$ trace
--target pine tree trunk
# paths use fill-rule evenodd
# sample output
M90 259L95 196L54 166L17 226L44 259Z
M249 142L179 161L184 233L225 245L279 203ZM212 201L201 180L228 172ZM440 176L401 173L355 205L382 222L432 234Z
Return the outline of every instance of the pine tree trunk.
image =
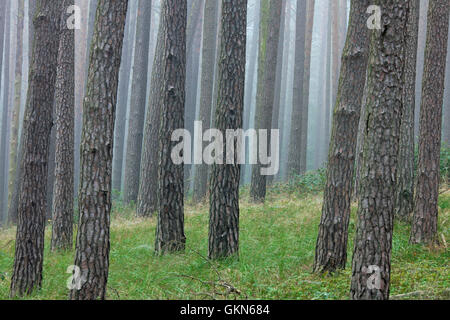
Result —
M124 185L124 203L136 202L139 189L139 178L142 149L143 131L145 117L148 67L149 61L149 48L152 4L152 0L140 0L138 10L136 33L135 48L132 85L131 90L130 112L128 130Z
M363 108L367 108L365 120L367 124L360 184L358 215L352 265L351 298L355 300L389 299L393 223L395 204L395 194L401 117L403 106L401 99L404 85L404 61L405 57L407 24L410 0L383 0L376 3L381 8L381 30L376 29L371 32L367 84L367 100Z
M18 206L18 224L16 238L15 255L10 294L12 297L30 294L41 286L44 246L45 215L47 206L46 199L46 185L50 135L52 124L52 113L53 107L59 42L58 38L61 3L49 0L39 0L37 6L37 12L34 18L34 34L32 62L30 66L30 76L23 130L23 153L20 162L22 172Z
M400 146L398 163L395 216L404 221L409 221L414 205L413 201L414 193L414 140L415 96L417 52L418 36L420 5L420 0L411 0L409 13L406 39L405 66L405 85L403 95L403 105L404 103L400 133Z
M444 99L443 120L443 126L442 141L447 148L450 148L450 40L448 41L447 50L446 69L445 88ZM450 30L448 35L449 39L450 39Z
M178 142L171 139L172 133L176 130L184 127L185 84L186 68L186 24L187 8L185 0L165 0L162 7L161 36L164 43L163 48L162 71L160 81L163 89L159 91L160 97L156 98L161 102L161 126L159 136L160 146L158 150L159 156L158 187L158 213L155 246L155 251L160 254L184 250L186 238L184 232L184 164L174 164L171 153Z
M263 129L267 130L267 150L270 150L271 130L273 112L274 92L274 85L276 76L277 60L277 52L279 39L282 3L282 0L271 0L270 4L268 22L266 41L263 42L265 51L265 59L263 83L262 87L263 91L258 93L262 95L256 107L256 113L255 129L259 130ZM266 180L267 176L261 174L262 165L258 160L257 164L253 165L252 172L251 189L250 194L253 201L262 202L265 200L266 192ZM258 139L262 138L258 134Z
M447 0L431 0L429 4L427 35L422 91L422 100L420 114L419 159L414 207L414 213L410 239L410 243L438 243L437 231L439 186L440 178L440 159L442 111L445 77L445 68L447 52L450 7Z
M210 129L211 117L211 110L213 98L214 72L216 54L217 20L217 13L219 4L217 0L206 0L204 10L203 33L202 64L200 104L199 117L199 121L202 121L203 131ZM205 163L197 166L194 184L193 200L197 203L201 201L205 198L208 186L208 171L209 167Z
M244 99L246 46L247 0L222 0L222 33L218 70L218 88L217 107L215 117L215 127L221 131L224 136L227 129L235 129L242 128L242 118ZM210 211L208 253L208 258L213 259L238 255L239 247L239 190L240 166L237 162L237 152L234 148L234 164L213 164L211 169L210 186ZM228 153L225 145L224 154ZM233 139L235 147L237 139Z
M364 90L369 50L369 34L366 24L367 19L365 13L369 4L369 0L352 0L350 18L352 22L348 32L346 44L343 52L341 73L339 81L338 94L333 115L333 126L328 158L327 177L327 182L325 187L322 213L316 247L315 261L313 268L315 272L333 272L338 269L344 269L346 265L347 255L348 223L349 224L354 166L356 147L357 131L360 115L362 96Z
M74 81L75 47L75 33L73 29L69 29L66 22L71 16L65 9L74 4L74 0L64 0L63 5L63 12L61 18L61 28L58 59L57 77L55 87L55 111L56 116L55 120L56 124L55 171L53 203L52 210L52 231L51 250L64 249L71 249L73 244L72 237L73 239L74 189L74 100L75 85Z
M112 184L111 180L114 132L114 125L119 74L128 1L124 0L117 1L99 0L91 48L86 95L84 102L84 113L81 148L81 161L80 184L78 209L79 215L79 223L74 266L79 266L81 273L81 286L80 291L76 288L70 291L69 298L73 300L84 300L105 299L109 264L111 195Z

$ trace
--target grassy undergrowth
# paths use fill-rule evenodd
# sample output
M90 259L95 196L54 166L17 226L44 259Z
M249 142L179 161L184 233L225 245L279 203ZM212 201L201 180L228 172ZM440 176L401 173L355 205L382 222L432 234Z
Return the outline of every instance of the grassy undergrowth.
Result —
M108 287L108 299L246 299L348 299L351 273L352 240L354 236L356 208L354 204L349 230L349 244L347 269L331 276L311 274L318 225L320 218L322 194L318 193L300 194L289 188L285 189L275 187L269 193L266 203L262 205L251 204L248 200L248 192L244 187L241 199L240 260L232 259L213 263L203 257L207 254L208 208L206 204L186 207L185 231L187 238L187 249L185 253L160 257L154 255L155 219L139 219L134 217L133 209L115 205L111 228L111 245ZM393 239L391 293L392 299L401 294L416 293L398 298L426 299L450 299L449 251L443 241L441 246L432 248L424 246L408 244L409 225L396 223ZM58 253L49 252L50 227L47 227L43 282L42 289L27 299L67 299L66 282L68 278L67 267L73 263L74 251ZM1 230L0 239L0 299L8 299L11 272L13 263L15 229ZM439 236L450 240L450 193L446 192L440 196ZM237 289L240 293L227 293L227 284Z

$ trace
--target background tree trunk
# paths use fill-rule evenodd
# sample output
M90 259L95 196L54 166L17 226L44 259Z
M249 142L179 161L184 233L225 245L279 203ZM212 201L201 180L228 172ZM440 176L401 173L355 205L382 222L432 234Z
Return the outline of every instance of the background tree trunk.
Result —
M418 173L415 197L413 220L410 239L410 243L429 243L438 242L437 232L439 187L440 177L440 159L442 111L445 75L445 67L447 52L450 7L447 0L431 0L429 4L427 35L422 91L422 100L420 114L419 156Z
M108 275L110 239L109 235L111 202L111 183L115 112L122 48L128 1L124 0L119 1L99 0L91 48L86 95L84 102L84 112L81 151L81 164L79 202L79 224L74 265L80 268L83 282L80 290L74 289L70 291L69 298L73 300L82 300L105 299Z
M18 206L18 224L16 238L15 255L10 294L12 297L30 294L41 286L44 246L44 236L47 188L45 183L47 176L50 134L52 125L52 114L54 97L59 39L58 38L61 3L49 0L39 0L37 6L38 11L33 21L34 29L33 53L24 122L23 153L21 161L22 181L20 187Z
M373 30L371 35L367 85L367 101L363 107L367 109L365 120L367 124L361 175L357 224L352 266L351 298L355 300L388 299L390 284L391 254L397 166L398 159L400 127L403 104L400 98L403 94L404 64L405 51L406 47L405 37L407 30L407 19L410 0L389 0L376 2L381 8L381 30ZM377 278L375 282L370 282L372 276Z
M225 134L226 129L235 129L242 128L242 116L244 100L245 74L246 44L247 0L222 0L222 24L221 41L218 71L218 90L217 107L215 117L215 127ZM208 256L211 259L237 255L239 250L239 191L240 165L236 163L237 153L235 147L234 152L235 164L213 164L211 169L210 186L210 210ZM228 153L225 145L224 154ZM236 147L237 140L235 137L234 142Z

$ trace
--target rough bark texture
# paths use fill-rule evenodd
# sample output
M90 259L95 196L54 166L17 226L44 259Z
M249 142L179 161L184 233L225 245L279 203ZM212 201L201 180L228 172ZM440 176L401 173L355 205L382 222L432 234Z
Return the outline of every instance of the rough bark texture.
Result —
M126 157L124 183L124 203L136 202L139 189L139 178L142 149L143 131L145 116L149 54L149 47L151 22L152 0L140 0L139 3L137 20L133 74L131 90L131 94Z
M398 164L395 213L396 217L405 221L409 221L414 205L413 201L414 193L414 135L415 101L416 72L417 52L420 5L420 0L411 0L408 21L406 39L405 66L405 84L403 94L403 110L400 134L400 146Z
M242 116L244 100L245 72L246 46L247 4L247 0L222 0L222 33L218 70L218 90L217 107L215 115L215 127L220 130L224 136L227 129L235 129L242 128ZM235 164L213 164L211 169L210 186L210 218L209 227L208 258L215 259L230 256L238 255L239 247L239 191L240 165L236 164L237 154L234 149ZM228 152L225 145L224 154ZM238 139L234 139L235 146Z
M216 53L216 46L217 28L218 24L217 19L217 15L219 3L217 0L205 0L203 30L202 64L201 81L200 107L199 114L199 121L202 121L203 131L210 129L211 119L211 112L213 101L214 72ZM194 202L200 202L205 198L208 186L208 171L209 167L205 163L197 166L194 184L194 189L193 198Z
M158 213L155 246L155 251L160 254L168 252L181 251L185 249L186 238L184 232L184 165L174 163L171 157L172 150L180 142L171 140L172 133L176 130L184 127L185 84L186 66L186 24L187 8L185 0L166 0L162 6L162 19L160 27L162 31L162 39L164 39L164 50L162 63L161 88L158 99L161 103L161 124L159 136L160 146L158 151L159 155L158 190Z
M52 230L51 249L71 249L73 244L72 240L73 236L74 172L74 95L75 85L74 81L75 45L75 33L73 29L69 29L66 24L72 13L67 13L67 8L74 4L74 0L64 0L61 18L61 28L58 58L57 76L55 86L56 131L55 162L55 175L53 191L52 222Z
M79 214L79 224L74 265L80 268L82 281L80 290L74 289L70 291L69 298L73 300L82 300L105 299L108 275L110 239L109 234L111 203L111 184L115 110L124 31L128 1L124 0L111 1L107 0L99 0L97 10L94 31L91 48L86 95L84 102L83 127L82 133L80 185L78 210Z
M275 91L274 85L276 76L277 60L277 52L279 39L282 3L282 0L271 0L270 4L267 33L267 41L264 42L266 52L263 81L262 92L259 92L262 96L257 106L256 111L255 129L259 130L263 129L267 130L267 150L270 150L271 131L273 112L273 106ZM265 200L266 190L266 175L261 175L260 171L263 166L259 162L253 166L252 170L251 189L250 194L253 201L262 202ZM258 139L262 138L258 134Z
M367 84L367 100L363 107L367 109L365 120L367 124L363 155L359 197L358 216L352 266L351 298L355 300L366 299L388 299L390 284L391 258L393 223L395 204L396 170L398 158L400 127L403 106L401 98L403 93L404 69L407 23L410 0L379 0L375 3L381 7L381 30L373 30L371 34Z
M448 41L447 50L446 70L445 87L444 103L443 112L443 124L442 143L444 143L446 147L450 148L450 41ZM449 33L448 37L450 38L450 27L449 29Z
M316 247L314 267L314 272L332 272L338 269L344 269L346 265L347 255L348 223L349 224L354 164L356 150L357 130L359 121L362 99L366 78L366 71L369 53L369 33L366 25L367 17L366 12L370 0L353 0L351 5L350 26L345 47L343 52L341 72L336 103L334 108L332 132L329 150L327 173L327 182L325 187L322 213Z
M22 73L23 55L23 40L24 18L24 0L19 0L18 4L17 31L16 63L15 70L14 99L14 103L12 111L11 121L10 144L10 157L8 181L8 204L10 204L14 187L14 182L17 169L17 160L19 125L21 98Z
M23 130L23 154L20 163L22 173L18 204L18 222L16 240L14 264L10 292L11 297L29 294L41 287L44 246L45 215L47 206L46 199L46 184L50 134L52 125L52 116L57 64L57 58L59 42L58 38L61 3L49 0L40 0L37 4L37 12L33 20L34 28L33 54L29 72L30 76Z
M303 95L305 76L304 78L305 68L305 41L307 17L307 1L297 1L296 20L295 52L294 73L293 100L291 122L291 126L288 162L288 176L300 174L304 172L302 169L302 158L307 156L302 153L307 150L302 150L302 134L304 133L303 126L304 122L302 118L304 114Z
M414 213L410 239L410 243L429 243L438 242L437 232L438 212L438 202L440 175L440 158L442 111L448 36L450 7L447 0L430 0L428 12L427 42L425 52L425 58L422 91L422 97L420 117L419 157L418 172L414 208Z

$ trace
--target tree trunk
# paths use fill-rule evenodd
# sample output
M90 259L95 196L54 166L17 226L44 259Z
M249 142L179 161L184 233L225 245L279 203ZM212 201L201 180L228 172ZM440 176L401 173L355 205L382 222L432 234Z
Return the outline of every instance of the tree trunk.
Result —
M130 114L129 119L127 143L127 150L125 167L124 190L124 202L128 204L136 201L139 189L139 178L142 149L143 131L145 116L148 68L149 60L149 48L152 4L152 0L140 0L138 10L136 36L135 42L136 44L134 58L133 75L131 91Z
M302 170L302 159L305 155L301 153L307 150L302 150L302 134L304 134L303 126L304 122L302 118L305 106L303 104L305 72L305 41L307 17L307 1L297 1L296 20L295 56L294 71L293 104L291 120L291 135L289 148L288 165L288 176L298 175L304 173Z
M242 118L244 99L246 46L247 0L222 0L222 33L218 70L218 90L217 107L215 117L215 127L224 134L227 129L242 129ZM210 187L210 209L208 257L212 259L238 255L239 247L239 191L240 165L236 163L238 157L236 149L237 138L234 138L234 164L220 164L214 163L211 170ZM227 144L224 149L224 154L228 153Z
M398 164L395 213L396 217L404 221L409 220L414 207L413 196L414 198L414 127L416 71L418 35L420 6L420 0L411 0L409 13L406 39L405 66L405 85L403 95L403 111L400 132L400 140Z
M446 70L445 87L444 103L443 116L443 126L442 141L447 148L450 148L450 41L448 41L447 50ZM448 36L450 39L450 30Z
M401 99L404 83L404 61L406 45L405 37L407 30L407 23L410 0L386 0L377 2L381 10L381 30L373 29L370 40L370 48L367 83L367 101L363 107L367 109L365 120L367 124L361 175L357 224L352 266L351 298L355 300L389 299L391 257L393 222L395 203L396 174L399 146L400 125L403 106Z
M41 286L44 246L44 236L47 188L45 183L47 176L50 132L52 125L52 112L53 108L59 39L58 38L61 3L49 0L39 0L37 6L37 12L34 18L34 34L32 63L30 67L30 76L23 130L23 153L20 162L22 174L18 205L18 224L16 237L15 256L11 285L10 297L30 294Z
M203 131L210 129L211 119L211 110L213 98L214 72L216 54L217 20L217 13L219 4L217 0L206 0L204 10L203 33L202 63L200 104L199 119L202 123ZM193 201L197 203L203 200L206 195L207 189L208 169L210 168L204 163L197 166L194 185Z
M124 0L117 1L99 0L97 10L91 49L86 96L84 100L84 112L81 151L81 164L78 212L79 212L79 224L74 265L80 267L81 277L81 289L76 288L70 291L69 298L73 300L82 300L105 299L109 264L110 232L111 190L112 184L111 180L114 132L114 125L119 73L128 1Z
M410 243L438 243L437 231L439 186L440 178L440 159L442 112L448 37L450 7L447 0L433 0L429 2L428 16L427 39L426 45L420 117L419 156L418 173L415 197L413 221L410 238Z
M11 125L10 150L10 157L8 183L8 203L10 206L13 191L17 165L17 160L19 126L20 110L22 93L21 95L22 75L23 53L23 39L24 17L24 0L19 0L18 5L17 39L16 58L14 93L14 104L12 112Z
M257 105L256 112L255 130L259 130L263 129L267 130L267 150L270 150L271 130L273 113L274 91L274 85L276 76L277 60L277 52L279 39L282 3L282 0L271 0L270 5L266 40L260 42L265 50L265 60L263 84L260 88L264 90L257 93L262 95ZM266 176L261 174L262 164L259 162L252 167L251 196L252 200L258 202L264 202L266 194ZM258 134L258 139L262 138Z
M161 126L159 136L160 146L158 151L159 155L158 190L158 204L159 208L156 233L155 250L159 255L168 252L181 251L185 249L186 238L184 232L184 164L175 164L171 156L172 150L179 142L171 140L172 133L176 130L184 127L185 82L186 70L186 21L187 11L186 0L166 0L163 4L162 10L161 33L161 39L165 43L162 47L163 55L160 78L162 90L160 90L158 99L161 103Z
M342 58L342 67L339 81L338 94L334 110L332 132L329 150L327 173L327 182L325 187L322 213L316 247L314 267L314 272L333 272L337 269L344 269L346 265L347 253L348 226L349 222L357 133L362 99L366 78L366 73L369 50L369 34L366 24L367 18L365 13L369 4L369 0L352 0L351 5L351 11L350 16L351 22Z
M51 249L72 249L74 202L74 175L73 171L74 167L74 95L75 85L74 81L75 45L74 29L69 29L66 22L70 17L72 13L63 10L61 18L61 28L58 59L57 77L55 87L55 113L56 117L55 158L55 174L53 192L54 190L52 212L52 230ZM65 9L74 4L74 0L65 0L62 7Z

